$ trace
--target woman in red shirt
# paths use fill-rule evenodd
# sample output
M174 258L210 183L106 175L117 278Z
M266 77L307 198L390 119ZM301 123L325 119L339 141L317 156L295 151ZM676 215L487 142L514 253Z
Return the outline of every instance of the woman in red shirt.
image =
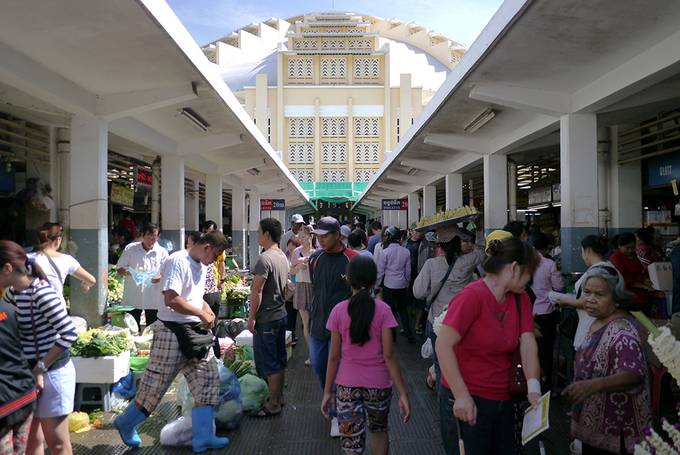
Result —
M636 250L636 236L632 233L628 232L617 236L614 241L616 248L610 257L610 261L621 274L623 276L627 290L634 294L633 304L643 307L647 305L649 301L650 293L654 291L645 273L644 268L637 255Z
M482 265L487 275L482 279L468 285L452 300L438 335L436 349L443 375L440 391L440 414L441 432L446 453L459 455L457 443L459 436L464 441L466 453L477 455L512 455L514 444L514 414L510 388L515 366L511 357L519 348L529 391L528 400L534 406L540 396L538 348L535 340L530 299L524 290L540 261L538 254L530 245L515 238L492 241L487 250L488 257ZM456 419L460 420L460 435L458 435Z

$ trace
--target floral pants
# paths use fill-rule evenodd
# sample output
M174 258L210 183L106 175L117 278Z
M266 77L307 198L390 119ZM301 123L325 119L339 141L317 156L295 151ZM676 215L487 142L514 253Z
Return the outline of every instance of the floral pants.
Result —
M363 453L366 445L366 427L372 432L388 432L388 419L392 394L392 388L381 389L377 388L349 387L337 385L336 394L336 412L342 438L342 450L352 452Z
M0 454L5 455L23 455L26 451L29 433L33 417L33 413L30 413L26 419L13 425L3 429L0 433Z

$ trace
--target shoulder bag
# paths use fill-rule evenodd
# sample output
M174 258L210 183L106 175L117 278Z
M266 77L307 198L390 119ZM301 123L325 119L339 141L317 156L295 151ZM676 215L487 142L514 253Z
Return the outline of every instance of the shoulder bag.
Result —
M521 399L527 396L528 391L526 379L522 366L521 351L521 334L522 314L520 296L519 294L515 294L515 300L518 316L518 339L519 343L517 348L512 355L512 365L510 371L510 393L513 399Z
M431 298L428 298L425 310L429 311L433 303L438 297L452 270L457 260L457 256L454 256L451 263L448 268L446 273L443 278L440 282L437 291L431 294Z

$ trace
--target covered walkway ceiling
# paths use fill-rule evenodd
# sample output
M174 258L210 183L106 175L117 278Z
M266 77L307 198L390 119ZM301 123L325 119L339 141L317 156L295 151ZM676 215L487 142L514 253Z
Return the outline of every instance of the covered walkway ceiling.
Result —
M583 112L597 113L600 125L642 120L647 113L680 104L680 86L676 76L680 70L680 12L677 3L663 0L629 1L594 0L585 4L579 0L506 0L399 143L354 206L377 209L381 198L400 197L434 182L451 172L465 172L480 164L485 154L509 154L522 149L525 160L532 150L543 150L547 147L559 147L559 120L563 114ZM489 108L495 115L475 131L469 125Z
M44 124L69 127L71 116L80 114L101 116L109 121L109 142L111 149L134 156L183 155L189 172L222 175L225 186L238 185L264 196L286 199L291 206L309 204L308 197L271 147L166 3L152 0L118 0L110 2L71 0L60 2L45 2L38 0L6 0L0 18L0 109ZM207 131L202 131L178 113L183 108L191 109L208 123Z

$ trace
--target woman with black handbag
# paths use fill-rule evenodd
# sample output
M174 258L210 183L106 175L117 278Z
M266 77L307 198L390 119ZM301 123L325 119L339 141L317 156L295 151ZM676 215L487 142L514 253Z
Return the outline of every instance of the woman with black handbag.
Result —
M440 393L440 417L442 437L447 455L460 455L456 441L462 438L467 453L477 455L512 455L514 451L514 416L511 392L517 376L515 354L519 352L524 375L527 379L527 398L532 405L536 404L540 394L538 350L535 337L530 300L523 290L539 263L539 256L532 247L517 238L491 241L486 253L490 256L483 262L486 277L465 287L452 301L438 333L436 349L443 375Z

